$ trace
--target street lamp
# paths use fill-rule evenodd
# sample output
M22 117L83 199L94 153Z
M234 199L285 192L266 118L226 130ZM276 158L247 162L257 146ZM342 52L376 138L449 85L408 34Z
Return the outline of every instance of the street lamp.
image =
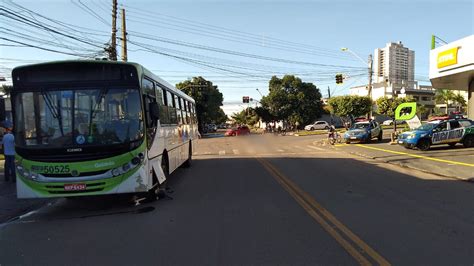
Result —
M358 55L348 48L344 47L340 49L342 50L340 51L347 52L348 52L361 61L364 65L368 67L369 82L368 87L368 95L371 101L372 101L372 85L373 65L373 61L371 53L368 58L368 62L366 62ZM369 115L369 118L372 118L372 103L371 103Z
M258 93L259 93L262 98L263 96L259 89L257 87L256 89Z

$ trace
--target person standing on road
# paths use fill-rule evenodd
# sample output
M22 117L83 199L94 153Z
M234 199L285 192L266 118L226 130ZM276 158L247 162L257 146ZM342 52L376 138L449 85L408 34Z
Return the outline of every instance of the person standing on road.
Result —
M9 181L10 177L14 183L16 181L15 164L14 159L15 161L15 145L14 136L12 133L12 127L11 123L7 123L9 124L5 124L6 132L7 133L3 136L2 145L3 143L5 161L4 168L4 175L5 181Z

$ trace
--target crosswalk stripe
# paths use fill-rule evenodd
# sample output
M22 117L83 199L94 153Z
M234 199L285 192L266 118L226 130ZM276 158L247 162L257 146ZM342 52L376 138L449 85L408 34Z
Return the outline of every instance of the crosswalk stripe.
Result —
M320 151L326 151L324 149L314 146L310 145L306 146L312 149L314 149Z
M219 150L219 155L225 155L225 150L221 150L220 152Z
M233 149L233 153L237 155L240 154L239 150L235 149Z

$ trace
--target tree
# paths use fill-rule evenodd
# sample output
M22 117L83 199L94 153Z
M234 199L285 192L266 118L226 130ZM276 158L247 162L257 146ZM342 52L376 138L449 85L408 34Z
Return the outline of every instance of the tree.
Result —
M455 96L455 95L451 90L443 89L439 89L436 91L435 98L436 103L441 104L445 104L446 106L446 115L448 111L448 106L450 101L452 101Z
M322 112L321 94L318 88L313 83L305 83L299 78L292 75L286 75L281 79L275 76L273 76L269 82L269 94L261 99L262 108L268 110L269 116L262 111L258 111L264 115L266 119L271 118L275 120L281 120L289 122L294 125L297 121L300 124L306 124L314 121L314 119L320 116Z
M378 113L381 114L394 118L395 114L395 109L402 103L408 102L412 101L412 99L407 97L401 98L393 98L383 97L376 100L377 110Z
M332 107L330 107L336 115L343 117L348 116L357 117L362 116L366 114L371 110L372 106L372 100L367 96L347 95L345 96L341 96L333 97L329 99L328 104Z
M208 81L202 77L198 76L200 77L195 77L191 80L187 80L180 83L176 84L176 87L184 92L193 98L196 102L196 110L199 130L201 133L204 124L214 123L218 123L223 120L223 112L221 108L220 108L223 104L223 97L222 93L218 90L217 86L214 86L211 81Z
M251 126L252 126L258 123L259 122L259 118L255 111L255 109L251 108L247 108L241 111L242 112L235 113L232 115L232 119L238 124L245 124Z
M463 110L466 106L467 108L467 103L464 97L460 94L454 94L453 92L453 95L451 99L457 106L458 110L459 111Z
M213 121L217 124L221 124L225 123L228 119L228 118L223 109L221 108L219 108L219 110L215 120Z
M11 85L7 85L3 84L0 89L0 91L4 93L5 94L9 94L13 88L13 86Z

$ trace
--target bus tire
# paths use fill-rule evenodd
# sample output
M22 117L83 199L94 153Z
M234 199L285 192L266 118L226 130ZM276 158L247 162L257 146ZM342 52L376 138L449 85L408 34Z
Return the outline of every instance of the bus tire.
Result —
M474 147L474 135L468 135L464 138L463 143L463 145L465 148Z
M162 191L157 178L154 172L153 171L152 184L152 188L147 192L145 196L147 201L150 202L155 201L160 198L164 196L163 195L164 192Z
M189 144L188 159L183 163L183 167L185 168L189 168L192 164L192 145L190 140Z

